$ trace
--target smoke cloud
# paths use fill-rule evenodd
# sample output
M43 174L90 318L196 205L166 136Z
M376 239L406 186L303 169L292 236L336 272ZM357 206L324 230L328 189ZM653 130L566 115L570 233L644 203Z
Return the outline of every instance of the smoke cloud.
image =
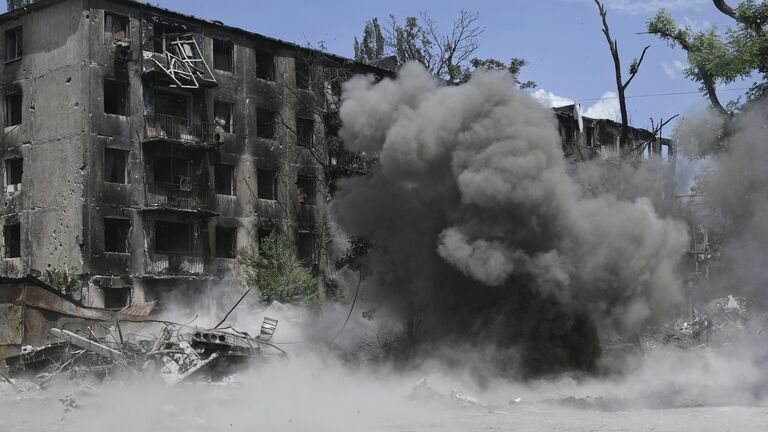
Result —
M528 357L558 366L590 367L596 354L596 330L627 335L675 310L682 298L681 282L675 272L688 243L685 225L659 216L648 198L621 199L612 193L589 193L569 175L553 113L516 88L512 79L503 73L479 73L461 86L445 86L416 64L408 64L396 78L374 83L371 78L355 78L346 85L341 111L343 140L351 150L378 156L379 162L370 176L343 180L333 203L335 219L348 234L369 236L376 246L371 261L375 276L366 286L372 296L403 312L410 320L416 314L423 339L433 341L441 336L462 337L474 343L490 342L516 345L539 353ZM582 341L576 347L568 339Z

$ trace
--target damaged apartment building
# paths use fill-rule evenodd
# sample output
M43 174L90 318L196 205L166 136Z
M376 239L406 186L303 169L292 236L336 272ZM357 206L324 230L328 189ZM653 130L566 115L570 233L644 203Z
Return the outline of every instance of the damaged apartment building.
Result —
M342 69L351 73L381 73L379 69L275 39L130 0L42 0L0 16L0 31L5 59L0 76L4 125L0 168L4 174L4 204L0 212L3 277L20 277L38 273L75 272L82 281L71 296L86 305L115 308L178 296L190 298L238 276L237 251L278 230L295 248L297 257L316 271L321 271L326 189L312 140L323 140L326 130L320 100L338 100L341 87L324 80L329 71Z

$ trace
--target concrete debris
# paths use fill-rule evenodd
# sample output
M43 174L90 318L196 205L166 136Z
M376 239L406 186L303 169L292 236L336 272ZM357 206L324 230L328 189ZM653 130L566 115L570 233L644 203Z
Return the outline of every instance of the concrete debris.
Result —
M640 346L645 353L661 347L671 347L679 349L688 349L713 345L727 345L735 337L747 331L749 317L748 302L746 298L730 295L712 300L703 307L701 311L693 307L692 318L675 320L674 324L651 329L639 337Z
M20 354L5 359L8 373L3 379L17 388L19 380L29 380L39 388L44 387L49 381L58 378L103 380L121 374L132 376L143 375L156 375L171 387L194 379L200 380L217 381L231 378L235 372L256 362L265 361L272 357L286 357L285 352L267 341L229 327L214 329L190 327L165 322L157 337L153 338L142 337L124 340L118 324L106 332L113 337L96 337L93 331L76 333L69 330L54 328L49 332L61 342L39 347L25 346ZM278 320L264 318L273 334Z

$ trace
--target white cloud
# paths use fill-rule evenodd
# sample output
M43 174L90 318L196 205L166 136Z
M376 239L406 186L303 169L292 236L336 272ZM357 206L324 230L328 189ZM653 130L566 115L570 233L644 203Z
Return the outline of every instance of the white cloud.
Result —
M663 72L671 79L677 79L678 73L682 73L685 68L685 64L681 61L676 59L672 63L671 65L665 62L662 62L661 65Z
M535 99L544 105L550 108L574 104L574 100L564 97L559 96L551 92L549 92L543 89L539 89L531 94Z
M671 79L676 79L676 72L674 68L665 62L662 62L661 66L664 73Z
M644 13L649 13L654 14L660 9L675 10L697 8L710 2L708 0L603 0L603 2L608 9L623 13L634 15ZM586 2L594 4L593 0L579 0Z
M611 91L607 91L601 97L601 99L590 106L583 112L583 116L593 118L608 119L616 121L620 118L620 109L618 97L616 93Z

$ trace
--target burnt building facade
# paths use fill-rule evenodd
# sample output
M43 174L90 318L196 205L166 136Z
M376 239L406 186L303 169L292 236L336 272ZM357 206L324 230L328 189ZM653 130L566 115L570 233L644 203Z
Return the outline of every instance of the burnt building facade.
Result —
M376 68L249 32L129 0L43 0L0 16L0 34L5 58L0 70L4 131L0 165L4 180L0 273L11 278L33 273L75 272L83 282L72 295L86 305L113 308L162 299L169 295L191 296L238 280L237 251L276 230L295 247L297 257L318 271L324 254L321 246L325 235L326 169L317 158L333 160L310 143L326 139L324 111L337 100L341 88L325 79L334 70L377 74Z

